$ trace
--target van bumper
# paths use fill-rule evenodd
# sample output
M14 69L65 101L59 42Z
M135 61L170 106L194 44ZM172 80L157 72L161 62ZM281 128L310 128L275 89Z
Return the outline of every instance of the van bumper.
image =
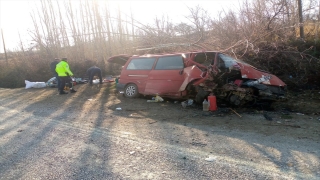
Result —
M123 92L125 88L125 84L117 83L116 86L117 91L122 92Z

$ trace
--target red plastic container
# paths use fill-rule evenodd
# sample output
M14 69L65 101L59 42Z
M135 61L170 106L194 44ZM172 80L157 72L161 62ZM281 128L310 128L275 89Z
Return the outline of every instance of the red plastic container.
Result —
M210 102L209 111L216 111L217 110L216 97L217 96L211 95L208 96L208 101Z

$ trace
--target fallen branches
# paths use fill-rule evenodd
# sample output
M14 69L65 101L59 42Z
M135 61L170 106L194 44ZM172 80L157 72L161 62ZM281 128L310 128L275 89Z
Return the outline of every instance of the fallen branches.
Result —
M298 125L284 124L264 124L262 125L273 126L286 126L296 128L300 128L302 127Z
M237 115L241 118L242 116L236 112L236 111L231 108L229 109L231 110Z

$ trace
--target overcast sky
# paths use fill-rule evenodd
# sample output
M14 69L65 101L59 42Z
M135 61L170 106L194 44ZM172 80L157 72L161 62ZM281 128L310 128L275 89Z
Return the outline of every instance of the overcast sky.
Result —
M133 10L135 19L145 23L151 22L156 16L160 17L163 15L169 15L169 18L174 22L188 21L184 17L190 13L187 7L192 7L198 5L207 10L213 16L217 12L223 8L228 9L232 8L236 9L239 5L239 0L195 0L191 1L185 0L164 0L160 1L146 0L134 0L130 1L120 0L109 0L108 2L113 9L117 9L119 6L123 13L130 12L130 8ZM31 43L28 31L33 29L33 24L29 13L39 4L40 0L0 0L0 23L7 49L13 50L18 47L19 39L19 33L24 44L26 45ZM0 52L3 52L3 48L2 37L0 37L1 40L0 45Z

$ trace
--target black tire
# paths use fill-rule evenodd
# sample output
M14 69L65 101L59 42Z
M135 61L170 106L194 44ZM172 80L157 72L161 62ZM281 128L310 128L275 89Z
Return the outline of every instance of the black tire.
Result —
M137 85L133 84L128 84L125 88L124 92L124 96L130 98L134 98L138 96L139 94Z
M236 107L237 107L241 106L242 102L243 101L241 101L239 96L234 94L230 94L229 99L228 97L230 105Z
M202 104L202 103L206 98L209 94L209 93L205 91L200 87L196 88L198 89L198 91L195 98L196 103Z

